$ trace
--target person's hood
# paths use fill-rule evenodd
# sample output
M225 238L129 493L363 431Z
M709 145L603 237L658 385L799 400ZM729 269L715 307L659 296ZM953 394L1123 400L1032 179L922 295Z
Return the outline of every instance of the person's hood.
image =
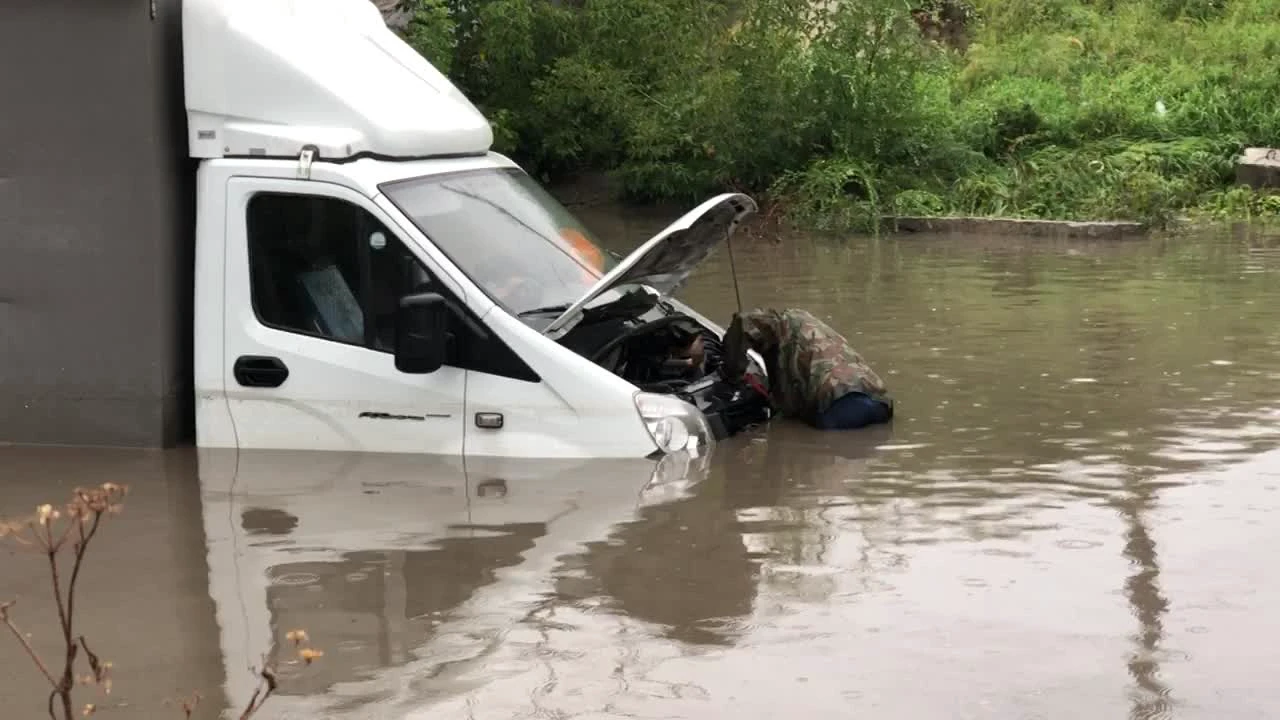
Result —
M757 211L757 205L749 196L738 193L728 193L711 198L673 222L625 258L541 331L552 338L560 338L580 321L585 307L607 291L627 285L642 285L652 288L666 298L681 288L695 268L709 257L720 243L726 241L746 218Z

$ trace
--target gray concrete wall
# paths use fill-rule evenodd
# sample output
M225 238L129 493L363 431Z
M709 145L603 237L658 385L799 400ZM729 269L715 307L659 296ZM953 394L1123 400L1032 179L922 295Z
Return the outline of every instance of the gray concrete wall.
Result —
M186 158L181 76L180 0L155 0L155 19L148 0L6 0L0 4L0 442L146 446L172 445L192 437L191 316L194 196L194 165Z

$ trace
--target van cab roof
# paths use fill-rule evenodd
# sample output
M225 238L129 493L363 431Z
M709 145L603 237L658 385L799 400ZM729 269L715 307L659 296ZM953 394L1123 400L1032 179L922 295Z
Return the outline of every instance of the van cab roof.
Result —
M310 145L318 159L335 160L366 156L399 159L486 154L493 142L492 127L476 107L441 73L386 26L378 9L368 0L185 0L183 8L184 83L190 157L296 157Z

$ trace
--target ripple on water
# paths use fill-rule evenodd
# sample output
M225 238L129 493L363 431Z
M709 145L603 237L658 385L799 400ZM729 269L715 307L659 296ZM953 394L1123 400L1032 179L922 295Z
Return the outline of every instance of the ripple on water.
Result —
M1071 550L1083 550L1097 548L1103 544L1099 541L1076 539L1067 539L1058 541L1054 544L1061 548Z

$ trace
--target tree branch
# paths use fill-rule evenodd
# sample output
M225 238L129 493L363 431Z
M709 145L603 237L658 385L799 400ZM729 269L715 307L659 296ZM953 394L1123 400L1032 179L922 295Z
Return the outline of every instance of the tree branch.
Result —
M64 638L69 643L71 629L63 603L61 582L58 568L56 547L50 546L47 552L51 573L51 581L53 588L55 601Z
M67 634L67 642L72 643L70 623L74 607L74 594L82 563L89 543L93 538L98 530L101 519L101 513L94 512L92 524L87 534L83 529L83 522L78 520L77 525L81 528L80 532L81 538L75 549L75 557L72 574L67 591L67 615L68 619Z

